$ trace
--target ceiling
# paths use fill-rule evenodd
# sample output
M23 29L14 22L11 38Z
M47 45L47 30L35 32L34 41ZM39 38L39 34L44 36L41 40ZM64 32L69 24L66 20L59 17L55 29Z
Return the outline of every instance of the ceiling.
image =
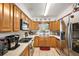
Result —
M29 13L32 16L32 18L45 18L45 17L49 17L49 18L51 17L51 18L55 18L60 15L64 10L67 9L69 6L72 5L72 3L51 3L51 5L48 11L47 16L44 16L45 10L46 9L46 5L47 3L23 3L23 5L26 7L26 10L28 10ZM21 3L22 4L22 3Z

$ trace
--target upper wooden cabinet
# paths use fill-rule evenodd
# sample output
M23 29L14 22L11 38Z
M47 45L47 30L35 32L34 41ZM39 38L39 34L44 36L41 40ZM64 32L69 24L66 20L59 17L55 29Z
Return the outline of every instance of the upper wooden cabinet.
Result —
M51 31L60 31L60 21L52 21L49 23L49 27Z
M38 24L39 26L38 22L33 21L29 21L29 28L32 30L39 30Z
M52 22L49 22L49 28L52 32L54 29L54 21L50 21Z
M56 21L56 30L59 31L60 29L60 21L58 21L60 20Z
M0 29L0 32L9 32L12 31L12 27L11 27L12 26L12 19L11 19L11 5L9 3L0 4L0 9L2 9L0 10L0 16L2 14L2 18L0 19L1 20L1 24L0 25L1 25L1 29ZM2 8L1 6L3 6ZM2 11L1 11L2 10ZM1 20L2 19L2 20Z
M54 23L54 27L55 29L53 30L60 31L60 21L55 21Z
M2 19L3 17L2 16L2 12L3 6L1 2L0 5L0 32L1 30Z
M16 32L16 31L20 31L20 20L21 18L24 19L25 21L26 19L29 20L28 17L15 4L12 4L12 3L0 3L0 32L13 32L13 31ZM21 16L21 13L23 16ZM22 13L23 13L23 14Z
M15 32L20 30L20 21L21 17L20 19L21 15L21 11L15 6L14 7L14 30Z
M24 20L26 20L26 15L23 13L21 13L21 18Z

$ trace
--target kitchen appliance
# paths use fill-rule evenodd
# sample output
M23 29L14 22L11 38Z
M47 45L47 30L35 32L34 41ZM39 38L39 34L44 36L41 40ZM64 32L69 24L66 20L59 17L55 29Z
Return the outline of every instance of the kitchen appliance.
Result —
M19 43L18 45L19 35L8 35L10 36L6 36L6 38L8 42L8 49L11 50L15 49L21 45Z
M5 37L0 37L0 56L1 56L8 52L8 42Z
M73 50L79 53L79 23L75 23L71 25L73 26L73 31L72 40L73 38L72 46L72 50Z
M25 20L21 19L20 22L20 30L24 30L22 31L28 30L28 24Z
M66 32L66 38L67 44L66 42L67 46L65 50L66 55L70 55L71 53L70 52L72 49L72 40L73 42L72 35L72 31L73 33L72 28L72 23L71 19L72 21L72 16L68 16L68 20Z
M78 21L74 22L73 20L79 19L77 18L76 17L77 16L71 15L73 16L69 16L67 27L67 35L66 33L67 38L68 48L68 55L69 55L73 54L74 55L71 51L75 51L75 52L79 53L79 25ZM77 19L74 19L74 17L75 17Z

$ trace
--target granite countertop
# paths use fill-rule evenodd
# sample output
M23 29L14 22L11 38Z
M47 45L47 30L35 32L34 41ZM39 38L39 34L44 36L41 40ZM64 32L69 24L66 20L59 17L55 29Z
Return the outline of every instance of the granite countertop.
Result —
M10 50L5 54L2 56L20 56L20 55L23 51L29 44L33 42L35 36L40 36L36 34L37 35L30 35L26 37L32 37L32 41L31 39L28 43L20 43L19 42L20 46L14 50ZM54 35L50 35L48 36L53 36L59 39L60 41L60 36Z
M20 43L19 42L20 46L14 50L10 50L5 54L2 56L19 56L27 46L31 43L32 43L32 42L34 38L34 36L29 36L27 37L32 37L32 41L31 39L28 43Z

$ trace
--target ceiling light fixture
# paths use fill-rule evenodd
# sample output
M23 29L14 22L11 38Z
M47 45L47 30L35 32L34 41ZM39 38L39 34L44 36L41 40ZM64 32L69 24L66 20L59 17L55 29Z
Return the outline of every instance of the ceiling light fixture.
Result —
M51 3L47 3L46 6L44 15L45 17L48 13Z

